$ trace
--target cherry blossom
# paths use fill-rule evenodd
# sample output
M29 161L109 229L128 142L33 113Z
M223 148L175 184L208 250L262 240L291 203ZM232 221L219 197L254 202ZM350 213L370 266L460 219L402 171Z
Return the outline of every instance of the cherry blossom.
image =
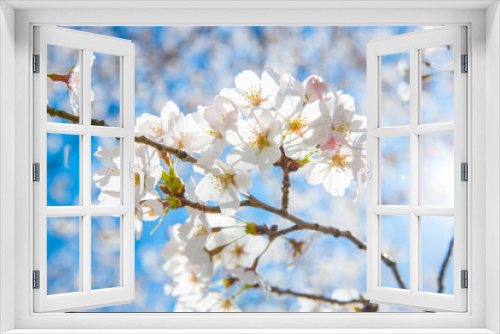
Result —
M326 143L320 146L321 149L326 150L336 149L338 147L344 145L351 146L353 141L355 141L366 132L366 117L355 114L355 109L353 97L340 91L335 91L328 95L325 102L328 109L328 116L331 120L331 126L329 129L328 139Z
M256 108L270 109L274 107L276 96L279 90L279 76L273 69L269 68L262 73L262 75L260 79L254 71L246 70L238 74L235 79L235 89L224 89L220 94L232 100L239 108L242 113L246 115L252 110Z
M280 146L282 141L281 125L275 113L267 110L257 110L252 112L247 120L239 120L236 125L237 131L229 131L227 137L229 142L236 146L229 155L234 155L236 159L249 163L251 165L258 166L261 172L268 170L281 156Z
M220 207L223 214L227 215L231 215L235 213L239 206L240 200L240 193L247 195L252 185L252 181L248 166L240 161L236 160L231 156L227 156L227 163L215 158L207 167L203 167L203 163L201 163L202 167L198 170L205 174L203 178L198 184L195 190L196 195L203 201L220 201Z
M285 92L287 94L300 96L304 103L316 101L317 100L324 101L326 94L328 90L328 86L326 82L319 76L315 75L310 76L303 82L301 82L294 77L289 74L285 74L280 77L280 84L282 88Z
M314 102L303 105L302 100L299 96L286 95L283 100L277 111L282 120L284 135L284 140L283 144L285 153L288 157L295 159L304 159L313 147L326 143L328 133L327 122L324 116L327 113L326 106L323 102L318 100Z
M353 157L354 151L343 149L338 149L334 150L321 152L318 156L318 160L313 163L312 166L307 175L307 180L310 184L315 185L322 183L326 191L330 193L333 196L343 196L346 188L348 188L353 177L353 167L359 170L360 166L350 166L354 163L360 163L360 159L356 159Z
M300 260L306 253L314 241L321 236L321 233L317 232L311 234L311 235L304 239L299 241L294 239L288 239L289 243L291 246L291 250L288 257L287 262L287 270L291 270Z

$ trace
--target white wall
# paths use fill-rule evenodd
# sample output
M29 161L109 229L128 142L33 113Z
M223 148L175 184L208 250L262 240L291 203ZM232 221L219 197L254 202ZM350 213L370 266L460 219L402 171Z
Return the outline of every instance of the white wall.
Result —
M12 236L14 232L14 192L15 188L14 167L14 126L13 122L15 109L14 105L15 53L15 11L9 6L4 3L0 3L0 41L1 45L0 52L0 245L1 249L0 266L0 334L14 327L14 287L15 283L14 278L14 240Z
M500 309L499 305L500 295L500 288L498 280L500 272L500 248L497 241L500 233L499 225L500 221L500 172L499 168L500 158L500 95L498 90L500 86L500 5L496 3L487 9L486 22L486 69L489 74L486 78L486 136L487 140L486 147L486 217L488 221L486 232L486 250L493 261L487 260L486 271L486 301L489 306L486 310L486 328L500 333Z

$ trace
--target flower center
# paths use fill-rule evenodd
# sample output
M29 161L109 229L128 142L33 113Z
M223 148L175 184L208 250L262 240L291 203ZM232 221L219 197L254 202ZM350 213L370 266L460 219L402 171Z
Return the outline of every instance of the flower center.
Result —
M260 148L258 149L261 149L267 146L270 146L270 144L265 133L257 131L253 131L251 132L255 135L254 136L250 138L250 143L248 143L252 146L256 146Z
M109 172L107 173L113 173L117 170L116 169L112 167L108 167L107 171Z
M338 154L334 156L332 160L332 168L335 167L341 170L342 171L346 171L349 167L350 169L350 163L347 161L346 161L349 156L341 156L337 153Z
M296 133L297 134L302 137L304 128L305 128L307 119L305 117L299 116L298 117L288 122L291 128L291 131Z
M157 136L159 136L163 135L163 128L162 126L158 124L153 124L155 125L150 125L150 130L155 133L156 133Z
M236 245L233 251L233 253L237 256L235 257L240 258L244 253L245 255L245 251L244 246Z
M137 173L135 173L134 179L135 185L136 187L140 185L140 175Z
M196 232L194 233L194 237L201 237L205 236L209 234L207 230L203 224L197 224L196 227Z
M234 175L228 174L226 173L222 175L217 175L215 176L215 180L211 182L215 189L221 191L227 189L229 185L233 183L234 181Z
M259 88L255 85L251 85L248 89L244 94L244 98L250 103L250 105L246 107L254 107L259 105L263 101L261 97L261 90L260 86Z
M344 120L342 120L342 121L335 130L335 127L334 130L339 131L337 132L343 133L344 137L346 137L352 133L350 128L350 124Z
M210 129L206 131L210 136L212 136L217 139L219 138L223 138L222 134L219 132L212 129Z

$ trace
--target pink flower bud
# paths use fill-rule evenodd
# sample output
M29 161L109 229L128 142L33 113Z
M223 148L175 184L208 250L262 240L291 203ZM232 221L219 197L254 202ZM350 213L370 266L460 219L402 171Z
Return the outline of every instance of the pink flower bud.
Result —
M328 90L328 86L326 82L324 82L322 78L318 76L314 75L313 75L306 79L305 84L306 95L310 103L311 102L316 100L320 100L323 101L326 94Z

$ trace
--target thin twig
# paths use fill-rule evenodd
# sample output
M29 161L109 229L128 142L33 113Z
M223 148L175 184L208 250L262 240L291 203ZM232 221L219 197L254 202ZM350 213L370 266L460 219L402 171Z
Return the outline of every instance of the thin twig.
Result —
M438 281L438 293L442 293L444 290L444 283L443 283L445 272L449 263L453 251L454 243L454 238L452 238L449 244L449 248L446 256L441 266L441 268L439 272Z
M273 286L269 286L271 292L280 295L289 295L301 298L304 298L321 302L329 303L330 304L343 306L353 304L362 304L364 305L369 304L369 301L362 299L356 299L345 301L338 300L329 298L319 295L295 292L289 289L283 289Z
M160 151L170 153L176 156L181 160L193 164L197 162L197 160L186 152L182 150L177 149L166 146L153 141L143 136L135 138L135 142L145 144L153 147ZM47 112L50 116L57 117L71 121L73 123L79 123L79 116L70 114L64 111L56 109L50 106L47 106ZM109 126L102 120L91 119L91 125L100 126Z

